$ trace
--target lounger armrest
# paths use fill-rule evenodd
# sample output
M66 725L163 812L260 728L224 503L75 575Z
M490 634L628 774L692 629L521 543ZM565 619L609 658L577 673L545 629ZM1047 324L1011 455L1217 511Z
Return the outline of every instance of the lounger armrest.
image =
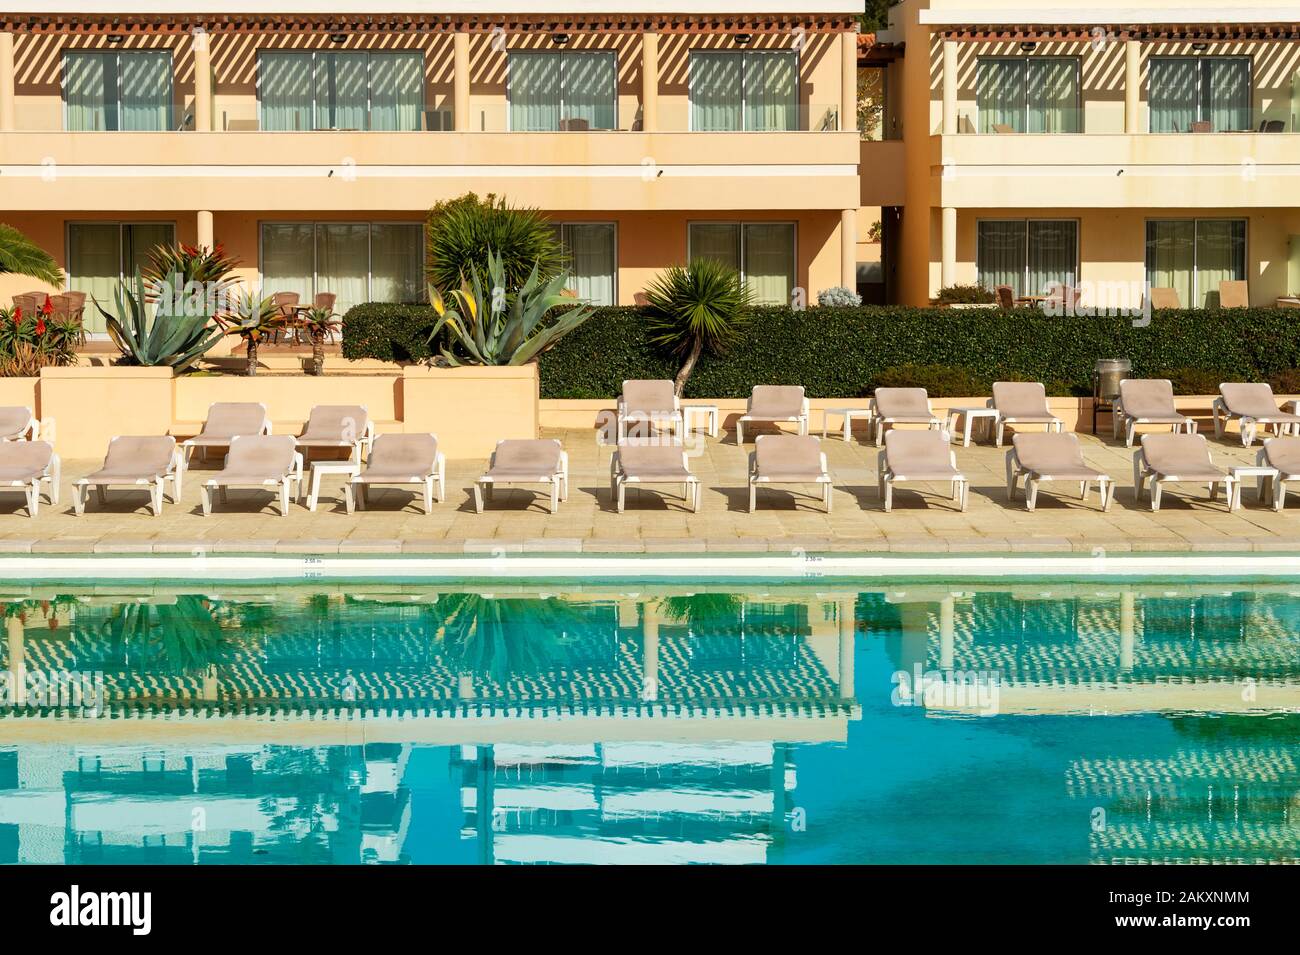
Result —
M957 466L957 455L955 450L950 449L949 453L950 461L950 466L955 470L959 470Z
M809 399L805 396L801 403L801 416L807 418L810 414L810 404Z
M1260 448L1256 455L1256 466L1262 467L1265 466L1269 466L1268 459L1267 446L1268 442L1266 440L1264 447Z
M750 451L748 458L748 472L751 482L757 475L757 455L756 451Z
M888 465L887 450L881 449L877 454L877 465L879 476L883 479L889 471Z
M304 458L301 452L295 451L294 453L292 470L294 479L300 484L303 480Z
M821 452L819 456L820 460L820 466L823 477L829 479L829 473L826 452Z
M557 472L558 475L567 480L569 461L567 451L560 451L559 466Z

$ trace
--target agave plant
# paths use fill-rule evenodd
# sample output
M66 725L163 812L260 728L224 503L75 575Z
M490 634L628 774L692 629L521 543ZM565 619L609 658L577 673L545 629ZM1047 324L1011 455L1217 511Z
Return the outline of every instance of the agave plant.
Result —
M431 343L437 340L444 327L451 330L452 348L441 347L441 355L448 365L521 365L531 361L589 318L594 313L590 306L578 303L553 320L547 318L551 309L573 303L573 299L563 293L567 276L561 273L543 281L535 265L521 287L509 294L502 258L489 251L488 266L488 285L485 289L477 268L471 268L470 280L449 294L449 303L436 288L430 286L430 299L438 320L429 338Z
M263 297L257 289L246 289L235 296L231 310L224 317L225 333L239 336L245 342L247 359L246 374L254 377L258 364L258 347L261 341L286 325L286 320L271 296Z
M213 316L200 309L197 313L183 307L176 307L175 299L161 299L151 306L145 281L138 269L130 283L121 283L114 291L114 313L109 313L97 299L91 299L105 319L108 333L122 354L121 364L149 366L168 366L180 371L192 365L221 337L222 331L213 321ZM174 289L179 279L178 273L170 273L166 280Z
M683 360L675 380L676 394L683 395L685 386L700 357L706 351L719 355L736 339L747 319L752 297L750 289L736 270L713 259L697 259L685 267L672 266L651 282L646 289L649 338L655 344L665 348Z

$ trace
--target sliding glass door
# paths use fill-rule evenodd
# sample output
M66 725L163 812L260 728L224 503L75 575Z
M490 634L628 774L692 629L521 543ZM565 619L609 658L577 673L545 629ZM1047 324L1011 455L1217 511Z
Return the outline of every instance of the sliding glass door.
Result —
M335 310L341 315L353 306L369 301L414 302L424 298L422 226L418 223L361 222L265 222L261 228L261 264L263 295L284 292L297 292L302 303L310 303L318 292L333 292L336 296Z
M1077 133L1082 131L1078 59L1062 57L1003 58L979 58L977 70L977 104L980 133L1010 132L1025 133Z
M615 223L559 223L555 228L569 260L570 275L567 287L581 300L597 306L613 306L617 300L617 232Z
M705 258L717 260L739 271L759 304L789 304L796 281L796 230L794 222L702 222L688 224L688 259L692 261Z
M173 128L172 111L173 95L172 56L170 51L68 52L63 57L64 128L70 131L163 131Z
M417 51L383 52L325 50L304 52L262 51L258 59L258 92L262 130L295 131L319 129L407 131L421 129L424 104L423 54Z
M609 130L617 127L616 55L611 51L565 51L561 52L521 52L509 54L507 94L509 105L509 128L513 131Z
M1224 281L1241 281L1246 279L1246 219L1181 219L1177 220L1149 220L1146 225L1146 265L1147 281L1152 288L1172 288L1177 294L1182 307L1215 307L1219 301L1219 284Z
M1049 295L1056 286L1076 287L1078 275L1078 223L1074 220L980 220L977 225L977 271L979 284L991 290L1001 285L1010 286L1016 296Z
M149 265L149 253L156 245L171 245L174 241L174 224L165 222L70 222L67 227L67 273L69 290L84 292L113 313L117 289L123 281L133 281L136 271L145 272ZM107 331L103 318L94 306L89 304L83 315L83 321L88 334L103 334Z
M1193 131L1195 124L1206 124L1205 129L1216 132L1251 130L1252 99L1251 60L1247 57L1152 57L1149 68L1150 131L1156 133Z
M697 131L782 131L799 129L799 98L798 53L787 50L766 51L694 51L689 54L689 89L691 129Z

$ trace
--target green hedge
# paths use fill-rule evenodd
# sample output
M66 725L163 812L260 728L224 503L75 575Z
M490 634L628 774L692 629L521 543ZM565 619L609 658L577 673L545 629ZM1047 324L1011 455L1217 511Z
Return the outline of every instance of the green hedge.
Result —
M865 306L853 308L816 308L798 312L779 307L756 309L746 338L723 357L704 357L687 386L687 397L744 398L754 383L803 384L813 398L854 398L869 392L878 378L897 379L902 366L939 366L937 373L958 368L985 387L995 380L1043 380L1054 394L1091 394L1091 371L1098 357L1131 358L1135 375L1173 378L1200 393L1205 380L1284 381L1300 362L1300 322L1296 310L1266 308L1242 310L1186 310L1155 312L1149 325L1135 328L1130 318L1053 318L1034 310L1001 311ZM612 398L625 378L671 378L677 363L651 348L645 340L642 321L636 308L604 308L540 359L543 398ZM363 305L348 312L344 349L346 357L424 358L429 350L422 344L433 321L428 307Z

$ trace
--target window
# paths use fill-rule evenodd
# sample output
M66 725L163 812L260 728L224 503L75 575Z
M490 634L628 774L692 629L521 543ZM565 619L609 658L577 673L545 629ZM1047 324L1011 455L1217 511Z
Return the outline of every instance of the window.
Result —
M1152 57L1149 69L1150 132L1191 132L1195 123L1209 123L1205 130L1217 132L1250 130L1251 126L1252 81L1250 59L1245 57Z
M258 63L258 87L261 129L276 131L328 129L408 131L420 129L424 103L423 53L417 52L316 51L312 52L261 52Z
M798 129L799 80L798 75L798 55L794 51L778 50L774 51L726 51L690 52L689 57L689 90L691 129L697 131L780 131Z
M617 278L616 225L612 223L561 223L555 227L565 251L569 258L570 278L568 286L579 299L597 306L613 306L617 300Z
M509 129L516 131L540 131L612 129L617 127L616 58L613 52L566 51L562 53L521 52L508 54L508 73Z
M63 55L64 128L70 131L161 131L173 128L172 111L172 54L165 51L69 52Z
M149 266L149 252L155 245L174 243L174 224L162 222L135 222L98 221L67 224L68 289L85 293L112 311L117 289L122 281L132 279L137 270L143 273ZM91 305L84 312L83 319L87 332L93 334L106 334L105 323L98 310Z
M977 224L977 271L979 284L991 290L1002 284L1010 286L1016 296L1049 294L1055 286L1076 287L1078 270L1078 223L1074 220L980 220Z
M977 85L977 105L980 132L1081 133L1079 89L1079 63L1075 58L1033 57L1029 58L980 58L978 62Z
M261 268L264 296L279 292L298 292L301 302L310 302L318 292L331 292L337 295L335 310L341 315L354 305L369 301L419 302L424 296L422 226L418 223L341 222L265 222L261 228Z
M1177 219L1173 220L1149 220L1146 224L1146 280L1153 288L1174 288L1183 307L1210 307L1219 304L1219 282L1246 280L1246 219Z
M783 222L761 222L753 223L719 222L715 223L690 223L688 229L688 258L692 261L702 258L716 259L738 270L752 291L756 302L764 304L788 304L795 285L795 224Z

